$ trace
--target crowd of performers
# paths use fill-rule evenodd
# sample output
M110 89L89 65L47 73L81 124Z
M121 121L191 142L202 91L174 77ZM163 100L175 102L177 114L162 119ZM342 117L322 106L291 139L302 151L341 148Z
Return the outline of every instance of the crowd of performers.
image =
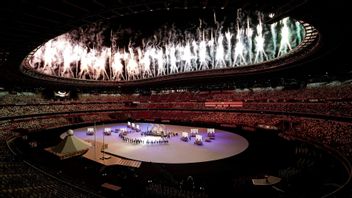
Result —
M127 137L128 132L121 132L119 135L119 136L123 141L134 144L152 144L150 145L155 144L168 144L169 142L167 138L165 137L161 137L161 139L157 140L145 140L137 138L131 138Z
M168 132L160 131L160 132L149 130L150 131L141 132L141 135L144 136L157 136L169 138L176 136L178 136L178 133L176 132Z
M129 130L126 129L120 130L119 136L123 141L134 144L151 144L149 145L158 144L168 144L169 142L168 138L172 137L173 136L178 136L178 133L174 132L156 131L151 130L143 131L142 133L139 127L129 127L128 126ZM159 139L152 140L150 139L135 138L131 138L127 137L128 133L139 132L141 133L141 136L157 136L161 138Z

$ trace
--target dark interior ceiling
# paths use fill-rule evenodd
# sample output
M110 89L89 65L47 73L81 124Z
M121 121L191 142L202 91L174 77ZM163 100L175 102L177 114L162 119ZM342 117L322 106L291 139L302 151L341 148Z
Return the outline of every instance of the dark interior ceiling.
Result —
M316 27L322 35L322 47L319 53L304 62L299 64L301 66L287 71L281 71L280 75L286 73L298 75L303 73L316 72L348 72L351 70L349 56L351 43L349 26L351 17L349 17L350 8L344 0L327 1L305 0L238 0L234 1L226 0L124 0L54 0L50 1L40 0L8 0L0 2L0 19L2 27L0 31L0 86L6 87L19 86L51 86L22 75L19 70L19 66L24 57L35 48L50 39L75 28L80 26L101 20L109 20L115 18L122 20L127 16L147 12L154 12L175 9L210 9L214 10L219 9L235 9L240 8L254 10L258 10L277 13L277 19L288 15L297 19L307 21Z

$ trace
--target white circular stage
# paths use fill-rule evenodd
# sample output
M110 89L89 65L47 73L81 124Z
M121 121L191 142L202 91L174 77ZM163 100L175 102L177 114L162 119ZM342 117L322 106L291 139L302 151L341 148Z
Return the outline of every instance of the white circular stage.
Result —
M245 138L237 134L215 129L215 138L208 142L204 140L208 137L207 132L207 128L161 124L141 123L133 123L140 126L141 132L129 132L123 136L118 131L126 128L128 131L127 123L118 123L116 124L100 125L96 126L96 135L87 135L87 128L91 128L95 126L74 129L74 135L84 140L94 143L96 141L97 145L108 144L104 152L113 156L117 156L129 159L146 162L165 163L172 164L205 162L223 159L236 155L246 150L249 144ZM157 125L168 132L176 133L179 135L163 139L168 141L163 141L159 136L142 136L141 133L154 127ZM183 132L190 133L198 130L198 135L202 135L202 145L195 144L196 137L192 137L186 142L181 140ZM104 130L105 129L110 127L112 131L111 135L103 135Z

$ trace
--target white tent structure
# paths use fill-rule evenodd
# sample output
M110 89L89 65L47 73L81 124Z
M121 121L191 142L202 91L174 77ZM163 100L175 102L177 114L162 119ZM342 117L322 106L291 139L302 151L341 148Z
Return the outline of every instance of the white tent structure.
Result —
M81 155L87 152L91 146L91 144L80 139L75 136L73 130L71 130L71 129L67 131L67 134L63 141L58 144L58 145L44 149L56 155L62 159L66 159L72 157Z

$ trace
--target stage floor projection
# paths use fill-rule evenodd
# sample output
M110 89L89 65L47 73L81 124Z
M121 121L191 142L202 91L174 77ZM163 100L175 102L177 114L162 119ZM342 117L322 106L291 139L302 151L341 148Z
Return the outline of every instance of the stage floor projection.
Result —
M215 129L215 138L208 142L204 140L208 137L207 132L207 128L163 124L145 123L134 123L139 126L142 132L137 132L128 128L127 127L127 123L118 123L114 124L95 125L96 131L96 135L87 135L87 129L95 126L79 128L74 130L74 135L93 144L100 146L94 150L101 150L103 141L107 146L105 153L109 155L145 162L163 163L172 164L195 163L224 159L238 154L246 150L249 144L245 138L237 134L221 130ZM161 128L165 131L179 134L176 136L171 135L170 138L165 138L169 143L149 143L152 141L161 139L161 137L155 136L142 136L141 133L154 128ZM192 128L194 130L198 130L198 135L202 135L202 145L198 145L194 143L196 138L193 137L187 142L180 140L184 131L191 135ZM131 130L131 132L125 133L124 137L130 140L141 140L139 143L124 141L121 134L120 137L121 129ZM111 135L103 135L104 128L111 128L112 132ZM94 149L93 145L90 149Z

